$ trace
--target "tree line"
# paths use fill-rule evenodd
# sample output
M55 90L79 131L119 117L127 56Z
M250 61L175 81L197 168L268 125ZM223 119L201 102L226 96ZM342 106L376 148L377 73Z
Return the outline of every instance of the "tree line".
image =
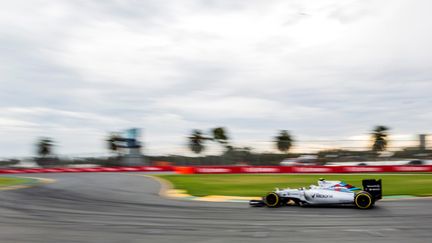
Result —
M217 143L227 151L232 151L237 149L231 143L226 128L222 127L217 127L209 130L211 131L207 134L199 129L194 129L188 137L188 147L194 154L201 154L206 148L206 142L212 142ZM372 130L371 135L372 144L370 149L375 152L385 151L388 144L388 136L389 128L385 126L379 125ZM272 138L276 149L283 153L287 154L296 142L288 130L281 130ZM52 138L44 137L38 140L36 144L36 151L37 155L43 158L52 155L53 151L54 141ZM119 134L110 134L106 141L108 150L112 152L118 152L118 147L115 142L119 139ZM243 149L251 149L249 148L240 148Z
M205 150L205 145L207 141L213 141L217 142L229 150L235 149L229 142L229 138L226 129L223 127L218 127L210 130L210 134L208 135L204 134L201 130L197 129L192 130L191 134L188 138L188 145L190 150L195 153L199 154ZM375 152L380 152L386 150L388 143L388 134L389 128L385 126L379 125L374 128L371 133L372 145L371 150ZM273 139L275 146L280 152L284 153L288 153L291 148L295 142L292 136L288 130L280 130L279 132Z

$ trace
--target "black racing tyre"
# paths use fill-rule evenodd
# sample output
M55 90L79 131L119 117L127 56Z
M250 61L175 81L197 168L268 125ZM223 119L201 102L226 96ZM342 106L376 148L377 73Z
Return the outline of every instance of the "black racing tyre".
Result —
M281 202L280 196L276 193L272 192L270 193L269 193L265 196L265 200L264 201L267 207L276 207L280 206Z
M355 195L354 202L355 206L360 209L369 209L373 207L374 203L373 197L367 192L363 191L361 192L360 192Z

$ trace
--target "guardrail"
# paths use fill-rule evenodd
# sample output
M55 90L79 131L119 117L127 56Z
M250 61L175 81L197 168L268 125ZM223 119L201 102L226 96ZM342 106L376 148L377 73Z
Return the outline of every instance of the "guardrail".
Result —
M235 174L272 173L372 173L395 172L432 172L432 165L426 165L414 166L409 166L209 166L187 167L175 167L175 172L182 174Z
M173 171L173 166L129 166L127 167L101 167L79 168L68 168L64 167L50 168L37 168L15 169L0 169L0 174L8 174L31 173L62 173L85 172L164 172Z
M11 174L34 173L62 173L85 172L175 172L179 174L246 174L269 173L375 173L398 172L432 172L432 165L420 165L416 166L412 165L405 165L403 166L194 166L176 166L139 166L117 167L102 167L80 168L67 168L63 167L53 168L37 168L15 169L0 169L0 174Z

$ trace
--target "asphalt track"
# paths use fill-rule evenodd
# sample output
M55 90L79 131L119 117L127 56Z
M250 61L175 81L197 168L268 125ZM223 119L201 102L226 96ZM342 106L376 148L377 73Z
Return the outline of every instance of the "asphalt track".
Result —
M396 201L380 201L373 210L360 210L348 207L340 208L311 208L289 207L272 209L268 208L251 208L241 203L212 203L170 200L157 196L160 186L157 181L132 173L72 173L68 174L44 174L31 176L57 179L55 183L24 189L5 191L0 191L0 242L171 242L349 242L432 242L432 199Z

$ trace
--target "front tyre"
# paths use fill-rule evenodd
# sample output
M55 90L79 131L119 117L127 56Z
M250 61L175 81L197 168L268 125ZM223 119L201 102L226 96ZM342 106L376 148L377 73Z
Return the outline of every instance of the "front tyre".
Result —
M267 194L264 201L267 207L276 207L280 206L281 202L280 196L276 193L272 192L272 193Z
M361 191L363 192L360 192L355 195L354 202L355 206L360 209L369 209L373 207L374 202L372 196L367 192Z

